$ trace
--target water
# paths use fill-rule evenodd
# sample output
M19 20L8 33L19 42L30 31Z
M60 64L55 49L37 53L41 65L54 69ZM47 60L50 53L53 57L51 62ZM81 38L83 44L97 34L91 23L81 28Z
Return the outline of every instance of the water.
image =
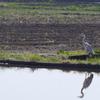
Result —
M80 98L76 97L81 95L80 91L82 87L85 76L85 72L81 72L81 73L76 71L72 71L64 72L60 70L37 69L32 71L32 70L27 68L23 69L13 68L8 68L2 69L1 67L0 72L0 96L1 100L78 100L82 98ZM100 75L96 73L92 73L94 74L93 80L91 84L88 88L83 91L84 93L84 97L81 99L84 100L99 100L100 98L100 89L99 91L100 83Z

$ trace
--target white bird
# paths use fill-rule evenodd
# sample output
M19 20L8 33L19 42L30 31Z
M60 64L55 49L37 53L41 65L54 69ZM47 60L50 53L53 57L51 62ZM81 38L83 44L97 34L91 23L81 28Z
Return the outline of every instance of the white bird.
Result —
M79 96L79 98L83 98L84 96L83 89L85 89L89 87L91 83L93 78L93 74L92 74L87 78L85 78L82 89L81 88L81 92L82 96Z
M88 43L84 41L85 37L85 34L83 33L80 35L83 36L83 37L82 41L85 49L88 54L93 56L94 55L94 51L89 43Z

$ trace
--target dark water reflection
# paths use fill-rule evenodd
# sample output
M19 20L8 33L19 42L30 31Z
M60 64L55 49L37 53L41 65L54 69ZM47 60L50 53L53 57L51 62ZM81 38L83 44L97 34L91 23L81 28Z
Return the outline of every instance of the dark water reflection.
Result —
M99 73L93 73L81 72L66 70L43 69L39 69L35 68L36 69L30 68L14 68L0 67L0 96L1 100L75 100L80 99L82 98L78 98L78 96L81 96L81 89L84 94L83 99L84 100L93 100L97 99L98 100L100 99L99 94L100 92L98 87L100 86L100 77ZM92 80L87 82L87 80L91 79L91 76L92 78ZM87 87L83 85L87 83ZM90 75L93 75L93 78L92 76ZM84 91L83 89L84 87Z

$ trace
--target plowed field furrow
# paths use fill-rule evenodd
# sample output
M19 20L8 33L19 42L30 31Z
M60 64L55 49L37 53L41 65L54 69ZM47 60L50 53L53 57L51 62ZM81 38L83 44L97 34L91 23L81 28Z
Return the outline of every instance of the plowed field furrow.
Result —
M98 24L64 24L48 24L44 25L40 24L34 24L32 25L0 25L0 45L2 45L7 46L7 45L13 49L11 45L12 45L16 46L13 48L17 48L15 47L20 46L25 49L25 46L30 46L27 48L29 48L33 49L33 51L43 52L47 52L50 48L50 52L53 51L57 51L59 49L63 49L75 51L73 50L83 50L82 39L79 35L81 33L85 33L86 35L86 39L85 41L90 43L94 49L96 48L100 48L100 25ZM37 45L38 48L36 48ZM35 47L34 48L30 48L33 47ZM35 51L34 49L35 48Z

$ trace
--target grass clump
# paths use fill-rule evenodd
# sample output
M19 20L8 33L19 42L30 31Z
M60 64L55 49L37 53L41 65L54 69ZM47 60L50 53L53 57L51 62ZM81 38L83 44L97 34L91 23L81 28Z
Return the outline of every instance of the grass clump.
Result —
M37 5L44 5L49 6L53 6L54 3L46 2L35 2L32 4Z
M88 58L85 60L73 60L74 63L79 64L83 64L96 65L100 65L100 58L96 57L94 58Z
M57 54L66 55L81 55L86 53L84 52L78 51L74 52L64 51L66 50L60 49L61 50L57 51Z
M96 54L100 54L100 50L98 49L96 50L95 51Z

